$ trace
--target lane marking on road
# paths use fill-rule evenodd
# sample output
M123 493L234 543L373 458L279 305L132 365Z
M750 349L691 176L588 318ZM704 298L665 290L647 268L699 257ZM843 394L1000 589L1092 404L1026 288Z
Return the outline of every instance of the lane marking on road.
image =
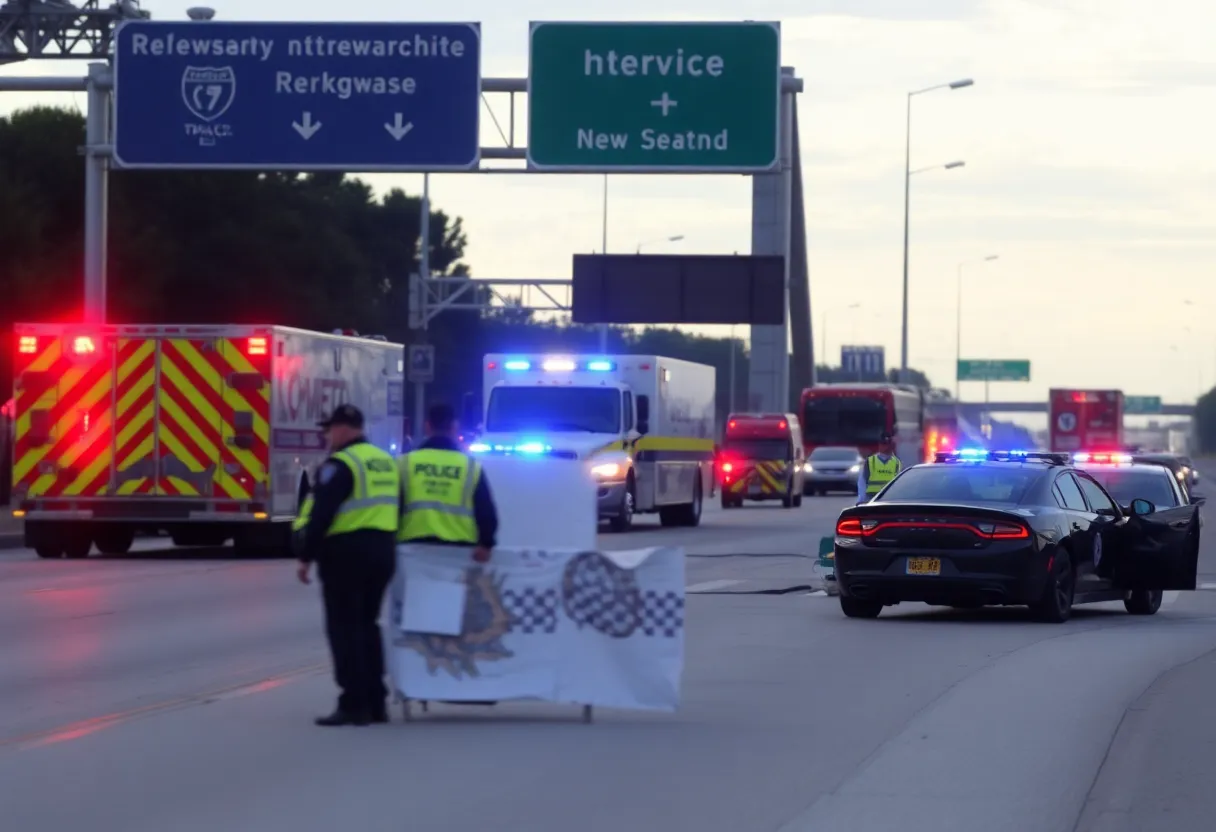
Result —
M1198 589L1202 590L1211 591L1216 590L1216 582L1206 582L1198 584Z
M715 580L707 581L690 585L685 588L686 593L708 592L725 588L731 586L737 585L743 582L742 580L732 579L721 579Z
M287 671L255 681L238 684L200 694L160 702L141 707L78 721L49 730L10 738L0 738L0 749L14 747L19 751L28 750L78 739L95 734L103 730L133 721L138 718L196 705L203 705L269 691L320 674L330 667L324 662Z

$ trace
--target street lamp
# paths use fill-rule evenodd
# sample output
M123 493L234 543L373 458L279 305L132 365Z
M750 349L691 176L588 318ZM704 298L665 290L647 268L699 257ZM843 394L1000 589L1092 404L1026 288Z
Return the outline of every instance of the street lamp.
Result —
M960 382L958 378L958 366L961 362L961 355L962 291L964 266L978 261L963 261L958 264L957 271L956 329L956 370L955 401L961 401L960 392ZM990 255L977 262L990 262L1000 259L999 255Z
M647 241L639 242L636 247L636 254L641 254L642 247L662 243L678 242L684 239L684 235L676 235Z
M901 338L901 365L900 380L906 382L908 366L908 273L910 183L912 172L910 163L911 123L912 101L914 96L942 89L954 90L972 86L974 81L968 78L911 91L907 95L905 174L904 229L903 258L903 290ZM963 163L952 163L945 168L961 167Z

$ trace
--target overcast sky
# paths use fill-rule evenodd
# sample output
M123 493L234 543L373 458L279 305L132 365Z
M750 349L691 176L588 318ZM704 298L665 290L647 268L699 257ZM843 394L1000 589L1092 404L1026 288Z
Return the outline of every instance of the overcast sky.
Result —
M1216 6L1194 0L756 0L744 4L704 0L630 0L577 4L538 0L448 0L430 10L379 0L336 6L319 0L245 0L217 8L219 20L401 20L403 8L420 20L482 21L484 76L521 76L526 73L528 20L780 19L784 59L807 82L800 113L816 347L837 364L841 343L883 343L891 366L898 363L905 93L911 89L973 76L975 87L920 96L914 102L913 167L965 159L966 167L913 177L911 224L911 363L926 370L937 385L953 387L957 265L995 254L1001 259L965 270L962 337L964 358L1030 358L1033 383L994 385L993 398L1042 400L1049 386L1114 387L1182 402L1216 382L1216 238L1216 59L1211 56ZM571 253L599 250L603 224L601 176L433 175L432 194L436 207L465 218L473 273L483 277L568 278ZM747 253L750 245L750 185L741 177L618 176L610 179L607 250L629 252L640 243L682 234L683 241L650 246L650 252ZM40 101L84 107L83 95L2 95L0 113ZM83 73L82 63L46 62L1 71L43 75ZM420 190L421 176L372 176L375 187ZM157 19L183 18L186 3L144 2ZM508 118L507 96L488 97L504 129ZM483 144L502 144L483 109ZM964 398L983 396L980 385L963 386ZM517 96L517 126L524 122L524 100Z

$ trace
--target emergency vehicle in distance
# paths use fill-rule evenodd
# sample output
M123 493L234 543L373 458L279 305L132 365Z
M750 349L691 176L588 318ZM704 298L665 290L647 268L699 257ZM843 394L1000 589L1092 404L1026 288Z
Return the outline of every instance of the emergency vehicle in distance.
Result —
M328 456L318 421L339 404L352 403L365 413L367 438L391 454L400 450L404 427L404 347L378 339L319 333L285 327L252 325L132 325L18 324L15 328L17 352L14 370L16 423L13 469L15 515L25 518L25 542L43 558L86 557L94 544L104 555L128 552L136 532L167 532L176 545L219 546L231 539L240 553L287 549L291 524L316 468Z
M484 357L484 431L468 449L474 453L540 454L589 461L592 475L597 479L598 516L618 532L630 528L636 513L658 513L664 526L696 526L700 522L705 494L712 493L714 466L716 371L713 367L652 355L589 356L492 354Z
M1063 452L1090 451L1119 451L1123 449L1124 393L1119 390L1097 390L1051 389L1049 393L1049 424L1050 450Z
M718 465L721 479L721 504L724 509L739 507L747 500L755 501L780 500L785 509L800 506L804 497L805 463L800 422L795 414L761 414L739 413L728 417Z
M809 457L815 448L823 446L855 447L864 458L878 452L884 434L893 439L897 456L905 466L921 463L926 457L925 438L926 402L924 391L912 385L869 383L819 384L802 392L801 412L805 454Z

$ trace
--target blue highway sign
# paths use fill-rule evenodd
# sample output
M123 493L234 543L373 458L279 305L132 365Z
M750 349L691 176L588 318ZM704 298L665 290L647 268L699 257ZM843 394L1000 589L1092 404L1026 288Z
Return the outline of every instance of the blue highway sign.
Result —
M843 345L841 349L841 366L843 371L848 374L863 377L881 376L885 374L885 351L883 347L877 346Z
M473 23L310 23L176 22L139 20L121 23L117 31L114 63L115 93L114 153L116 165L127 168L388 171L469 170L479 163L480 25Z

